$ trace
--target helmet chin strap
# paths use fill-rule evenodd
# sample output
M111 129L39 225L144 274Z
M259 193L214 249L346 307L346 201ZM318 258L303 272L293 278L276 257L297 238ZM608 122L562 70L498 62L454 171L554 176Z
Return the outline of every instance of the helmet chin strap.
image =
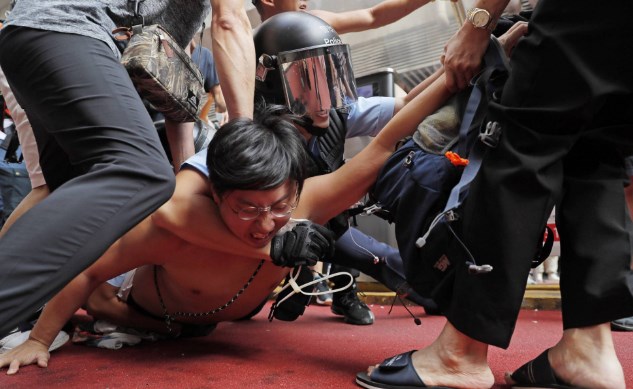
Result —
M314 126L312 118L306 115L305 115L295 120L296 124L302 127L313 136L322 136L326 133L328 128L323 128Z

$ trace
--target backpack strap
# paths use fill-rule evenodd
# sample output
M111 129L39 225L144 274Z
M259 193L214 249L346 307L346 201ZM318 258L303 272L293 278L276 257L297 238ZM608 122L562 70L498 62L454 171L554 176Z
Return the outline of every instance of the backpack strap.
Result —
M464 169L459 182L452 190L444 210L445 212L459 208L462 204L467 194L467 190L480 169L484 156L490 148L496 147L501 133L501 126L496 122L488 122L483 130L478 134L477 138L469 136L468 132L470 128L476 112L481 105L484 98L487 99L490 97L485 95L490 93L489 89L490 87L489 82L495 74L498 74L499 70L495 68L486 68L479 76L469 98L464 117L460 128L459 143L460 147L463 145L468 148L459 155L468 155L468 163Z
M328 173L336 170L345 163L343 158L344 152L344 147L347 129L346 121L348 115L335 109L331 109L329 114L330 124L325 134L318 136L317 141L319 154L315 159L321 170L321 174Z
M489 99L498 98L509 71L509 65L504 52L497 39L493 36L484 57L485 68L471 81L472 86L460 128L459 135L458 149L460 155L468 155L468 163L462 173L460 180L453 188L443 211L434 218L425 234L416 240L416 246L421 249L426 243L426 239L437 225L444 222L451 232L450 223L458 219L459 215L457 211L461 206L467 194L469 186L480 169L483 159L489 148L496 147L500 134L501 128L496 122L488 122L483 131L478 134L477 138L471 136L471 132L475 130L479 131L480 126L472 126L479 110L486 107ZM490 265L477 265L473 257L469 256L469 271L473 273L487 273L493 269Z
M416 245L419 249L426 244L426 240L434 228L440 223L444 223L467 253L470 259L465 262L469 267L469 272L475 274L492 272L492 266L485 264L479 266L464 244L453 230L449 223L459 219L458 210L462 205L468 193L469 187L479 171L484 158L489 149L496 147L502 130L500 124L494 121L488 121L483 128L476 126L478 132L477 137L471 136L471 126L479 108L487 106L488 101L499 100L503 86L509 74L509 64L504 52L497 39L493 36L484 58L485 69L470 83L474 84L468 101L460 129L458 146L459 144L460 155L468 155L468 163L462 173L460 180L452 189L445 207L443 211L434 218L425 234L416 241ZM532 267L536 267L549 256L553 243L553 234L550 228L545 226L546 237L532 262Z

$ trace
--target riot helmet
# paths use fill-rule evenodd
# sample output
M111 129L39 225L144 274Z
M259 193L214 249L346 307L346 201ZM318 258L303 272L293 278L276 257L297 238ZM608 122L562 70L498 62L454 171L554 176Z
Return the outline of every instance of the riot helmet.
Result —
M269 18L256 29L254 39L257 61L256 81L255 85L256 95L267 103L284 104L294 113L302 116L307 120L303 123L298 123L314 135L322 135L328 127L330 110L335 109L343 110L357 100L355 80L352 68L349 46L343 43L334 29L322 19L304 12L284 12Z

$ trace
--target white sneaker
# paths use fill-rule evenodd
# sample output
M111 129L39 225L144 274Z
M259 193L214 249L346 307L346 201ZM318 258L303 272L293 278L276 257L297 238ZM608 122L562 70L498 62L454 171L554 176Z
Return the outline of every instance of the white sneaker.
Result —
M30 330L21 332L16 330L16 332L14 332L1 339L0 340L0 354L5 353L18 346L25 342L28 338L30 334ZM69 339L69 335L64 331L60 331L52 343L49 348L49 352L53 351L59 348L66 343Z

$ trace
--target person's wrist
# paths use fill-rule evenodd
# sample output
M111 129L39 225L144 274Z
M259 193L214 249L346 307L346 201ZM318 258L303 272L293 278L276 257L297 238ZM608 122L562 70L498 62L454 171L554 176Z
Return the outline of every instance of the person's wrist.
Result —
M474 36L478 36L485 37L487 40L492 32L486 29L480 28L475 27L472 23L467 20L466 20L462 26L462 30Z
M39 344L46 348L48 351L48 349L50 346L50 344L46 344L48 343L40 339L33 335L32 331L29 335L28 340Z
M465 22L469 23L473 28L486 31L490 33L495 29L497 22L498 18L491 12L486 9L474 7L469 10L467 14Z

